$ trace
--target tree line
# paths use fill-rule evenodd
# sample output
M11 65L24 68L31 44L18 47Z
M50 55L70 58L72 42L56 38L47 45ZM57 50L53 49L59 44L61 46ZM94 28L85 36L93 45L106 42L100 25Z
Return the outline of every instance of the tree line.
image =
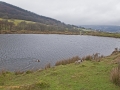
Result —
M10 32L14 30L15 31L23 30L32 31L39 31L44 32L51 31L55 31L58 32L56 31L62 32L66 32L64 31L68 32L66 31L74 32L78 32L79 31L77 27L70 25L63 25L59 26L55 25L48 25L36 22L31 22L21 21L21 22L17 24L16 25L14 20L12 21L10 21L6 19L4 20L0 20L0 32L3 31L8 31L9 29Z

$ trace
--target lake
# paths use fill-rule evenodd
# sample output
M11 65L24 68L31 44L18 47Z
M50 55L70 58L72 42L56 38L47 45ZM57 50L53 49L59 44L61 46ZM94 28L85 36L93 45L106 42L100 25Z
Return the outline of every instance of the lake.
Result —
M8 70L10 71L23 70L38 69L44 67L46 64L51 63L51 65L54 65L56 61L63 59L65 59L70 58L74 56L78 56L82 57L87 55L91 55L95 53L99 53L102 55L107 56L105 55L110 55L114 49L115 48L119 48L120 46L120 39L116 38L103 37L91 36L72 35L66 35L48 34L0 34L0 70ZM38 60L40 60L40 62L35 62Z

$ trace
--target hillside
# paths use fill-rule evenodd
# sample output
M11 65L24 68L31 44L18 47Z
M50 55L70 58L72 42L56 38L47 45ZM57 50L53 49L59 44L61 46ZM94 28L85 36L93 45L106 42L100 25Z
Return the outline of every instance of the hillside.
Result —
M80 29L82 29L77 26L73 25L65 24L60 21L47 17L39 15L36 14L30 11L25 10L19 7L9 4L5 2L0 1L0 33L12 33L10 34L15 33L28 33L26 34L33 33L55 33L62 34L60 33L65 34L65 33L70 34L78 34ZM29 22L31 23L26 23Z
M52 25L57 25L58 24L62 25L64 24L59 21L48 17L38 15L34 13L23 9L13 5L3 2L0 1L0 18L14 19L18 19L23 20L32 21L42 23Z

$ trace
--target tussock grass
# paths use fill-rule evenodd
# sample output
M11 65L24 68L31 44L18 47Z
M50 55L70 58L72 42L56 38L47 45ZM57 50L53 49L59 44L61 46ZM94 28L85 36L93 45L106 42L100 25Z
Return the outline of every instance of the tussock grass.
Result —
M29 74L35 72L32 70L22 71L18 70L16 71L14 71L15 76L16 75L25 74Z
M118 55L116 54L120 53L120 49L116 48L115 48L111 55Z
M29 74L35 72L31 70L29 70L25 72L27 73L25 74Z
M45 69L51 68L51 66L49 62L45 67Z
M62 65L70 64L71 63L76 63L74 62L80 60L85 61L83 60L91 61L95 61L100 62L100 59L104 57L103 55L99 56L99 53L97 53L92 55L88 55L86 56L81 58L78 56L77 56L67 59L60 60L55 63L55 66Z
M119 86L120 86L120 64L119 62L118 67L113 68L111 72L111 81L115 84Z
M89 55L85 57L84 56L84 60L90 60L90 62L93 58L93 56Z
M111 72L111 81L115 84L119 86L120 86L120 71L118 67L114 68L113 69Z
M80 60L80 57L78 56L73 57L71 58L58 61L55 63L55 66L61 65L65 65L68 64L73 63L78 60Z
M94 61L99 62L100 62L101 59L105 57L102 55L100 57L100 53L96 53L92 55L88 55L82 58L82 60Z
M14 72L16 76L17 75L24 74L24 71L18 71L20 70Z
M0 71L0 75L1 75L5 76L7 72L6 70L2 70Z

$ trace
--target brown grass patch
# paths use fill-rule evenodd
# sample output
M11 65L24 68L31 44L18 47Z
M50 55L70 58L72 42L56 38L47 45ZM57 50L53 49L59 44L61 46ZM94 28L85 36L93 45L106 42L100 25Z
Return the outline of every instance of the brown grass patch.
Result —
M111 81L115 84L119 86L120 86L120 66L113 68L111 72Z
M51 66L49 62L45 67L45 69L51 68Z
M80 57L78 56L73 57L71 58L58 61L55 63L55 66L61 65L65 65L68 64L73 63L78 60L80 60Z

